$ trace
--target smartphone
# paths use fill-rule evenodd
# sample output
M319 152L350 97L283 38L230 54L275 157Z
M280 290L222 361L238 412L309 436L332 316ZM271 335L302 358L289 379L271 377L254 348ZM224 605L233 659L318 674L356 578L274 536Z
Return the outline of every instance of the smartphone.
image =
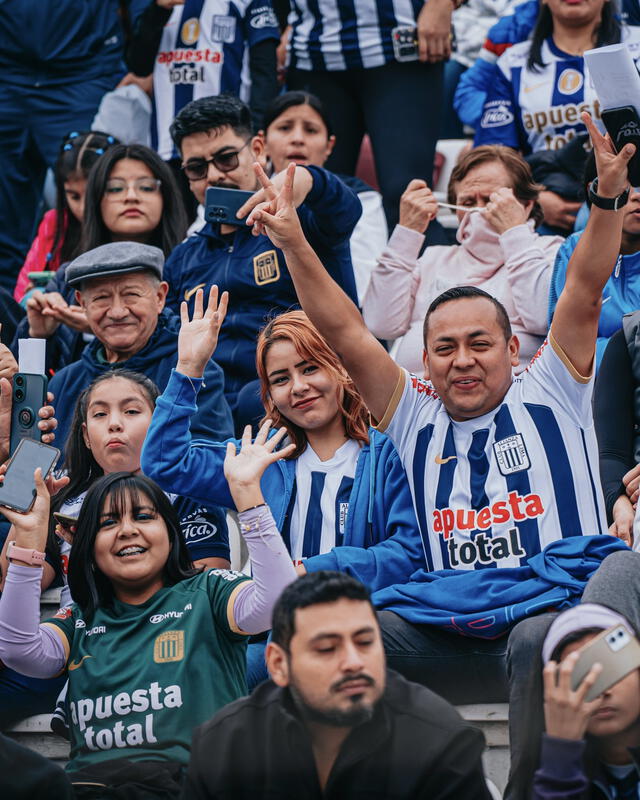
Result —
M40 466L44 479L48 476L61 454L58 449L29 438L22 440L9 461L3 482L0 486L0 504L7 507L23 513L29 511L34 502L36 494L34 478L34 471Z
M13 392L10 431L10 454L14 452L22 439L32 439L40 442L41 432L38 427L39 418L37 413L47 402L47 392L48 380L45 375L18 372L13 376Z
M413 61L417 61L419 56L418 43L417 28L413 27L404 27L400 26L392 29L392 41L394 52L395 60L400 62Z
M601 113L602 120L616 150L618 152L628 143L635 144L636 152L627 166L629 181L633 187L640 186L640 119L636 110L633 106L624 106L619 108L604 110Z
M247 217L241 218L236 218L236 213L247 201L255 193L253 192L220 187L211 187L206 190L205 211L205 220L209 222L222 223L237 226L241 226L245 224Z
M29 272L27 277L34 287L38 288L46 286L55 275L55 271L47 270L43 271Z
M59 522L63 527L68 528L72 527L77 525L78 519L68 515L57 512L53 512L53 516L57 522Z
M640 667L640 642L621 625L616 625L604 631L593 639L579 651L579 656L572 673L572 689L576 690L591 668L596 663L602 664L603 669L593 686L587 694L585 699L589 701L594 699L611 687L635 669Z

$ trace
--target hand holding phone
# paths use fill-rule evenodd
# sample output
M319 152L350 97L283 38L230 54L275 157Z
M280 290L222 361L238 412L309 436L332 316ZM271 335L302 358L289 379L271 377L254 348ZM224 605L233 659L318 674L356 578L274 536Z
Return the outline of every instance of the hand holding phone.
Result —
M572 688L572 674L580 653L574 651L559 664L552 660L545 665L543 672L545 728L547 735L557 738L578 741L584 738L590 717L603 701L601 695L590 701L584 699L602 671L601 664L594 664L576 689Z
M42 433L38 426L40 409L46 405L47 399L47 379L45 375L18 372L13 377L13 398L11 416L11 427L10 452L14 453L22 439L31 439L40 442Z
M241 227L245 225L247 217L237 218L235 213L253 196L254 192L240 190L222 187L211 187L206 190L205 213L205 221Z

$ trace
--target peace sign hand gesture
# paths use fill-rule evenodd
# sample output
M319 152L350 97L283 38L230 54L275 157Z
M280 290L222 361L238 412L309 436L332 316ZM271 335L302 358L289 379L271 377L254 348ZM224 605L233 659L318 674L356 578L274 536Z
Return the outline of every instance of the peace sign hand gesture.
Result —
M190 377L201 378L208 362L215 351L217 344L219 332L226 315L229 296L227 291L223 292L218 305L218 287L214 284L210 290L207 308L203 312L203 289L198 289L195 297L193 317L190 321L186 302L182 302L180 310L181 324L178 340L178 362L175 369L182 374Z
M287 168L282 189L278 192L260 165L256 163L254 167L257 176L263 188L267 200L257 205L251 212L247 220L247 225L253 225L253 235L266 234L274 245L283 250L292 249L306 242L295 207L294 196L294 179L296 171L296 165L292 162Z
M581 117L589 133L593 147L596 163L598 179L597 194L607 198L613 198L623 193L629 187L629 182L627 166L636 151L635 145L629 144L625 145L617 154L608 134L603 136L596 127L589 113L583 112Z

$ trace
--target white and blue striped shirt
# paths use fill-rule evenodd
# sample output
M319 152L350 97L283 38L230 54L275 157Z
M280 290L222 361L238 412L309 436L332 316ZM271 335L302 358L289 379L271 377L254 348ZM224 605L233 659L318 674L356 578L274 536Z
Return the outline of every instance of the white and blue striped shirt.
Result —
M531 46L529 41L519 43L508 49L498 60L496 77L487 95L479 127L476 132L475 145L502 144L521 150L526 154L542 150L554 150L563 147L577 134L586 134L586 129L580 118L582 111L589 112L600 129L604 133L599 103L582 56L567 54L558 48L549 37L542 45L541 55L544 67L534 71L526 66ZM623 28L622 41L626 44L637 64L640 60L640 28Z
M154 98L152 125L152 145L164 160L168 160L175 152L168 128L177 114L190 100L226 93L238 96L246 102L249 98L250 80L248 65L248 48L262 40L271 38L279 40L279 30L270 0L186 0L185 5L175 7L163 30L153 72Z
M430 570L520 566L554 540L569 536L607 533L600 483L597 446L591 411L593 379L581 379L551 335L527 368L514 381L498 408L481 417L461 422L452 421L430 384L404 372L379 428L390 435L402 459L408 477Z
M292 28L289 46L290 65L301 70L328 71L378 67L394 60L403 60L403 53L410 52L412 47L404 48L397 29L415 29L417 17L424 4L424 0L291 0L291 10L288 21Z

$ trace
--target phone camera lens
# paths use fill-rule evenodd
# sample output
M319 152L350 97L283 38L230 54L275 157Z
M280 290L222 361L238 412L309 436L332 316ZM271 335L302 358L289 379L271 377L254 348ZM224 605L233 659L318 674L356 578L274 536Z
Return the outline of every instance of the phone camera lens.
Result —
M18 386L22 386L24 383L24 378L21 376L17 376L15 380L16 385Z
M25 394L24 396L24 391L20 389L17 389L15 393L15 397L18 402L20 402L24 400Z
M29 427L32 423L34 418L33 413L30 409L26 408L19 411L19 420L20 424L24 427Z

